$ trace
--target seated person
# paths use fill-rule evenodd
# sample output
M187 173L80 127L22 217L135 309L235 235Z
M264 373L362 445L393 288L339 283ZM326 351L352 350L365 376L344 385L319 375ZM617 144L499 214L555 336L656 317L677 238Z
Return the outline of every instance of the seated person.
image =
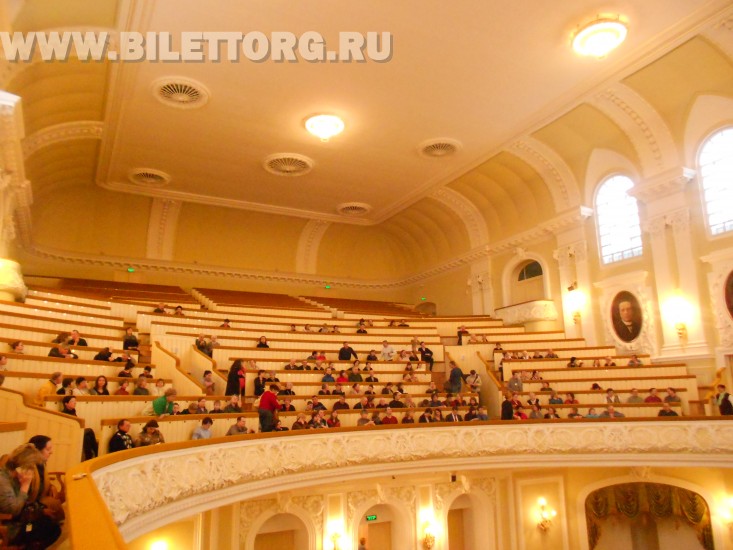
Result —
M658 412L658 416L663 417L663 416L670 417L674 417L679 416L678 413L671 408L671 404L668 402L664 402L662 406L662 409Z
M159 430L159 426L156 420L153 419L147 422L139 435L134 442L135 447L149 446L159 444L165 442L163 435Z
M551 349L548 349L547 352L544 357L547 359L556 359L560 357Z
M583 361L579 360L575 357L571 357L569 362L565 365L569 368L582 367L583 365Z
M228 436L248 434L249 433L254 433L246 427L246 418L241 416L236 418L236 423L229 428L225 435Z
M79 331L75 329L73 330L67 343L69 346L88 346L88 345L85 339L81 337Z
M69 346L65 344L61 344L51 348L48 354L49 357L53 357L65 359L78 359L78 356L70 351Z
M112 352L109 347L105 347L96 354L93 358L93 360L98 361L104 361L109 362L113 361L112 356Z
M202 421L201 426L197 427L194 431L191 438L193 440L207 439L211 439L212 436L211 427L213 424L213 420L209 417L205 417Z
M603 364L604 367L615 366L616 366L616 364L609 355L608 357L605 357Z
M636 354L632 354L630 359L628 362L628 366L633 367L638 367L643 365L642 361L640 360Z
M130 395L130 393L127 389L130 385L130 381L128 380L122 380L124 381L120 382L120 387L116 389L114 394L117 395Z

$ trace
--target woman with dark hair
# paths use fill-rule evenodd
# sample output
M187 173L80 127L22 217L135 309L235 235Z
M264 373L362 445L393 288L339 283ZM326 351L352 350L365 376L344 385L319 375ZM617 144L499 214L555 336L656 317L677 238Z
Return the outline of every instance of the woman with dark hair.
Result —
M269 348L269 343L268 345L266 336L261 336L258 341L257 345L255 346L258 348Z
M61 533L59 526L50 518L43 513L43 509L40 504L36 505L30 499L33 481L37 472L36 468L44 462L43 456L33 444L29 443L17 448L10 453L0 471L0 513L9 514L12 518L5 524L8 528L8 538L11 545L23 548L46 548L54 543Z
M68 415L77 416L76 407L77 400L75 396L71 395L68 395L63 398L62 403L62 408L61 412Z
M227 378L227 382L225 392L225 396L233 395L244 396L245 392L246 378L246 370L242 361L238 359L234 361L230 368Z
M254 393L256 397L263 395L266 390L267 381L266 378L266 372L263 370L259 370L258 376L254 381Z
M143 428L139 436L135 439L134 444L135 447L148 446L164 443L165 441L163 436L159 430L159 424L154 419L147 422Z
M11 352L17 354L24 354L24 343L21 341L15 341L10 344Z
M90 395L102 395L109 396L110 394L107 387L108 386L108 382L104 374L97 377L93 387L90 390Z
M57 395L71 395L73 390L74 378L68 377L63 379L61 387L56 391Z
M29 493L29 501L40 502L43 507L43 513L52 519L56 522L61 522L64 518L64 514L62 506L63 499L55 486L50 483L48 473L46 466L48 461L53 452L53 446L50 437L43 435L37 435L28 440L41 454L43 458L43 462L36 466L36 475L31 485L31 490Z

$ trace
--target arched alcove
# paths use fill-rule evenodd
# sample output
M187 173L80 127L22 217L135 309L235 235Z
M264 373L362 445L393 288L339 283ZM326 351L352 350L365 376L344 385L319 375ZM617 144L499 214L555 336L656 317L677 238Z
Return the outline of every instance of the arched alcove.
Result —
M279 550L303 550L311 548L308 530L305 524L298 516L288 513L278 513L270 517L262 523L254 537L252 550L271 550L276 548Z
M519 304L535 300L549 299L548 269L539 258L527 254L527 257L520 259L507 265L504 275L504 306Z
M382 550L400 550L404 545L404 541L411 540L412 532L409 518L395 505L384 503L370 505L364 512L357 515L354 519L357 524L355 530L357 540L363 537L367 539L367 547Z
M684 548L690 550L714 550L713 531L709 506L703 497L694 491L663 483L645 482L631 482L602 487L590 493L585 500L585 514L587 526L588 546L590 550L614 550L620 548L659 550L667 548Z

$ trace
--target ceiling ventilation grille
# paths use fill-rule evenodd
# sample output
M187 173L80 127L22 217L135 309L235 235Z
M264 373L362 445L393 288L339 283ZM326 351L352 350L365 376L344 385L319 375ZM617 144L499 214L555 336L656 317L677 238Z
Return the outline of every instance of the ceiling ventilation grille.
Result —
M166 77L156 80L153 84L153 92L156 98L163 103L169 106L184 109L188 109L200 107L207 103L210 95L208 90L203 84L187 78L179 77Z
M455 140L442 138L426 141L421 144L420 149L421 154L428 157L437 158L448 156L454 154L461 149L461 143Z
M299 176L307 173L313 168L314 162L309 158L302 155L291 153L282 153L268 156L264 161L263 166L267 171L273 174L283 176Z
M171 180L171 176L164 172L158 170L147 168L137 168L130 171L127 178L133 183L143 186L152 187L161 187L167 185Z
M371 211L372 207L366 203L354 202L340 204L337 208L337 212L342 215L347 216L353 217L365 215Z

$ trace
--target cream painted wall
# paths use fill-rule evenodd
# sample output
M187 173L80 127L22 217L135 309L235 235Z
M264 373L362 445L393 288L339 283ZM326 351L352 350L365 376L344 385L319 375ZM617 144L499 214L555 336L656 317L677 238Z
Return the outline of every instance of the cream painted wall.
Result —
M361 279L391 279L412 272L405 244L396 240L379 227L373 226L368 227L340 224L330 226L322 238L318 252L317 270L318 274Z
M216 207L186 203L182 208L179 216L174 255L174 259L181 262L251 269L293 272L295 268L295 257L301 232L308 220L299 218L271 215L235 209Z
M33 208L33 226L34 240L38 245L62 251L66 250L98 255L144 257L147 240L148 219L150 211L150 198L133 195L125 195L124 200L120 200L119 193L108 191L91 184L80 184L67 187L54 194L46 193L35 202Z
M444 275L426 280L409 287L407 301L412 305L420 304L420 297L425 297L427 301L436 303L437 309L437 314L443 316L472 314L472 298L467 286L466 282L470 275L470 267L465 267Z

